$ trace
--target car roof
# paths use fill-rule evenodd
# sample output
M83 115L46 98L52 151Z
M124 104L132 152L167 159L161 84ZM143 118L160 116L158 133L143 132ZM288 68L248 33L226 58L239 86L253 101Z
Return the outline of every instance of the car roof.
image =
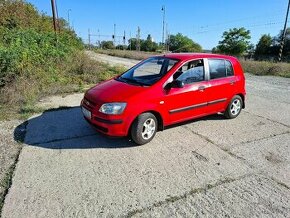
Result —
M162 56L165 57L169 58L176 59L183 61L185 61L197 58L214 58L221 59L236 60L236 58L232 56L218 54L204 53L169 53Z

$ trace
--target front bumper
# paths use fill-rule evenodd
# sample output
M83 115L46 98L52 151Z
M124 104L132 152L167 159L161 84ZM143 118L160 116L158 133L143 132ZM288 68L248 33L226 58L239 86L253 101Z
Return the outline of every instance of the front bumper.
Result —
M85 120L90 124L98 131L106 135L118 137L127 136L130 124L119 115L108 115L102 114L99 112L94 112L91 108L87 107L82 101L81 106L85 108L91 112L91 118L84 116Z

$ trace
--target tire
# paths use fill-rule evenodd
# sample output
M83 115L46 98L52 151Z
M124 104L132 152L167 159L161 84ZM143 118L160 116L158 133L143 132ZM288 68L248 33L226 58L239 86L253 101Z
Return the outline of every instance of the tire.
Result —
M233 97L231 101L227 107L226 112L225 110L224 116L229 119L231 119L235 118L239 115L241 111L243 106L243 102L241 97L238 95L237 95Z
M131 137L134 142L139 145L142 145L147 143L151 141L154 137L157 131L158 123L156 117L151 113L143 113L136 118L131 127Z

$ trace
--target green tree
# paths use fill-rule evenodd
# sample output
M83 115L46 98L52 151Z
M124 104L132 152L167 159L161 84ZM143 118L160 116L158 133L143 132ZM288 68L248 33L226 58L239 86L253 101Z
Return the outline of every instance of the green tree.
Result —
M222 36L223 40L219 42L218 46L212 50L215 52L228 54L238 56L245 54L248 50L250 46L250 42L249 39L251 38L250 33L250 31L245 29L246 28L234 28L227 31L225 31Z
M149 33L146 40L142 40L141 45L141 50L144 51L153 51L155 52L157 50L158 46L158 44L154 42L153 42L152 38L150 34Z
M127 48L129 50L137 50L137 39L135 38L130 38L128 41L129 44ZM140 46L143 44L144 40L140 39L139 38ZM140 50L142 50L141 47Z
M169 45L169 50L175 52L200 52L202 51L202 47L191 39L186 36L184 36L180 33L179 33L175 35L170 35L169 38L166 43Z
M136 50L137 44L137 39L135 38L130 38L128 41L128 45L127 49L130 50Z
M119 50L123 50L127 49L127 46L125 45L120 44L116 46L116 49Z
M272 41L273 41L272 37L268 34L263 34L259 40L259 41L256 46L255 53L256 58L257 56L270 55L271 51Z
M106 49L114 49L115 47L113 41L102 41L101 44L101 48Z

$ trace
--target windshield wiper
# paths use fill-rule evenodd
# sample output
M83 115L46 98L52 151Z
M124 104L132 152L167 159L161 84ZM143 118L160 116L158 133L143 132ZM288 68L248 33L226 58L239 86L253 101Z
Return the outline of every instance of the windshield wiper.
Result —
M127 83L129 82L129 83L138 85L143 86L148 86L149 84L144 83L140 81L134 79L122 77L120 77L122 76L118 77L118 79Z

